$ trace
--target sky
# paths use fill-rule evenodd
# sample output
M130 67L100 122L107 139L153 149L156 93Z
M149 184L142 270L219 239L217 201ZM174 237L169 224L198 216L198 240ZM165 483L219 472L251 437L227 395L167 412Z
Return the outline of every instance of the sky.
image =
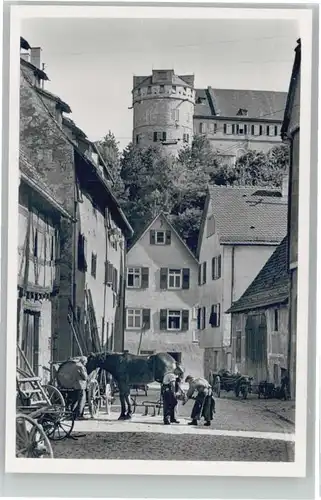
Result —
M287 91L293 63L296 41L300 34L296 21L272 20L228 20L130 19L72 19L38 18L22 20L21 34L33 47L42 47L42 61L50 81L45 83L45 89L56 94L72 108L72 114L68 116L85 132L90 140L99 140L111 130L117 138L121 150L131 141L133 117L131 107L131 93L134 75L150 75L153 69L174 69L176 74L195 74L195 88L205 88L209 86L215 88Z

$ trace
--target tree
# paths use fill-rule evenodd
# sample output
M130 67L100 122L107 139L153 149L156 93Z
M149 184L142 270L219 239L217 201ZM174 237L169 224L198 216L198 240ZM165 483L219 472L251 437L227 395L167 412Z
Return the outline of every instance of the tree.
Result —
M113 186L113 191L115 195L119 200L119 201L123 200L126 196L124 185L121 175L121 154L119 150L119 144L116 139L113 133L110 130L107 135L100 141L96 143L98 149L106 165L112 176L114 181Z
M279 187L282 185L282 177L287 172L289 165L289 149L287 145L282 144L272 148L269 152L265 153L261 151L254 150L250 150L246 153L238 158L234 167L227 165L222 165L218 168L213 177L215 184L230 185L253 185Z

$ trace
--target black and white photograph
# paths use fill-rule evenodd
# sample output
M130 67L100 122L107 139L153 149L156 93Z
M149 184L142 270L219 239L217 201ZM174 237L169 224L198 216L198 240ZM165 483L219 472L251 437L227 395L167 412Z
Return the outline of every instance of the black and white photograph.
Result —
M9 472L62 472L123 473L128 469L151 474L236 475L303 476L305 467L308 308L311 72L311 19L310 12L272 9L132 7L68 7L16 6L12 12L10 66L10 137L11 255L7 349L7 465Z

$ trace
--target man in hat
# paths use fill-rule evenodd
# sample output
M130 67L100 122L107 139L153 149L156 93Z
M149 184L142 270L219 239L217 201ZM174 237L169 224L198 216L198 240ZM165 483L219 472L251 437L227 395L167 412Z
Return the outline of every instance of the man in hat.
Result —
M73 384L73 388L75 392L75 402L72 409L74 413L75 419L84 419L84 410L86 402L86 391L87 387L88 375L86 369L87 359L84 355L73 359L76 365L76 376Z
M181 390L180 387L180 382L179 378L173 373L168 373L164 375L164 376L161 388L161 393L163 400L163 417L164 425L169 425L173 423L179 424L179 422L176 418L176 411L178 403L178 396Z
M189 375L188 375L185 380L189 385L188 391L186 395L186 400L182 403L184 404L193 396L195 392L197 393L192 411L191 416L192 421L187 425L198 425L198 422L203 416L205 421L205 426L210 426L213 419L213 415L215 412L215 402L212 393L212 388L210 384L206 379L202 378L195 378Z

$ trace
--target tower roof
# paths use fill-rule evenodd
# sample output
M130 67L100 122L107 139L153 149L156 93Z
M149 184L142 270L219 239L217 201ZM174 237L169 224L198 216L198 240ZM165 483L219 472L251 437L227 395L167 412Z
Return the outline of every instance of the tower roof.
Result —
M150 86L154 84L171 85L183 86L187 87L194 88L194 75L176 75L173 69L168 70L153 70L152 75L146 76L133 76L133 91L138 87L145 86Z

